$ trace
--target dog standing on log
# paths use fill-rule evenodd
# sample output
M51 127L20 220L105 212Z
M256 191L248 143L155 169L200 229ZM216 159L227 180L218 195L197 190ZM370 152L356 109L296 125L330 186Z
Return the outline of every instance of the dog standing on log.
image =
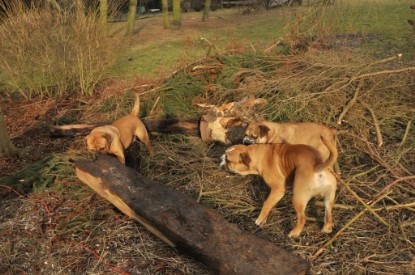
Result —
M259 216L255 222L258 226L265 223L271 210L284 195L287 181L293 179L293 203L297 216L297 224L291 231L288 236L293 237L298 237L304 226L306 218L305 210L308 202L311 198L319 195L324 197L325 212L323 232L328 233L332 231L333 224L332 217L332 209L334 204L336 187L336 178L329 170L337 158L337 151L334 145L323 137L321 137L322 142L326 145L330 153L327 160L323 161L320 153L315 149L310 146L302 144L295 145L287 144L267 144L235 145L227 149L221 160L221 168L231 172L243 175L255 174L260 175L271 190L267 199L264 203Z
M136 137L145 144L151 156L153 152L150 142L150 138L143 122L138 118L140 103L138 94L135 94L135 104L130 114L120 118L111 124L99 127L93 129L90 134L85 137L87 149L94 152L101 152L115 155L121 163L125 164L125 158L124 151L129 147Z
M278 123L266 121L249 124L245 133L244 144L249 144L258 143L262 144L271 143L305 144L318 150L325 161L328 158L330 154L328 147L323 143L321 137L324 137L325 139L330 145L337 156L336 138L337 134L336 130L317 123L310 122L292 123ZM334 163L334 170L340 174L340 169L336 160Z

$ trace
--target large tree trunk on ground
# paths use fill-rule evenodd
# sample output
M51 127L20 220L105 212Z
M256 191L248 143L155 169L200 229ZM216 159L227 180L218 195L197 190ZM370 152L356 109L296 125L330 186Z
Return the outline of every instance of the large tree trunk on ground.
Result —
M176 134L199 135L199 124L200 118L188 118L186 119L142 119L142 121L145 125L148 131L152 133L171 134ZM66 137L80 136L87 135L94 127L110 124L110 122L99 122L101 123L89 124L82 124L60 125L52 126L50 133L52 137Z
M13 146L7 133L7 130L4 122L3 115L1 107L0 108L0 158L3 157L7 157L15 155L17 152L16 148Z
M93 162L83 160L76 162L76 173L79 179L112 203L124 213L140 222L153 233L169 244L193 256L205 264L217 273L224 274L305 274L310 266L306 261L269 242L241 230L235 225L229 223L216 212L201 205L182 194L154 181L145 178L132 169L122 164L114 157L103 155Z

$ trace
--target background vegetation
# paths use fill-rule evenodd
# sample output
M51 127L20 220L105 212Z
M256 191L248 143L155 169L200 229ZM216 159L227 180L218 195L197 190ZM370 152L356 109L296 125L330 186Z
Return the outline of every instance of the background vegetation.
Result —
M259 177L237 177L218 170L219 157L227 147L202 143L199 138L179 135L152 136L156 155L150 159L144 150L137 150L141 157L140 171L146 176L182 192L216 211L245 230L271 241L311 261L313 274L364 273L408 274L414 273L414 203L415 131L413 125L415 114L414 82L415 33L406 20L415 17L410 0L353 1L338 1L333 5L306 5L247 13L242 9L216 10L208 21L202 23L200 13L183 13L181 29L164 30L161 17L149 16L136 21L134 35L125 38L125 22L110 23L107 36L103 35L95 13L77 13L77 9L65 15L49 9L24 10L22 23L12 16L0 26L12 25L0 32L1 42L2 89L0 93L7 126L20 153L19 161L15 158L0 160L0 193L3 199L0 210L0 273L14 273L19 271L49 273L115 273L210 274L206 267L167 247L136 223L131 221L79 182L73 172L73 161L87 156L82 139L50 140L47 128L54 122L90 122L112 120L130 111L134 92L141 93L141 115L152 118L197 116L205 111L193 103L220 104L253 95L266 99L270 103L257 113L256 119L264 118L276 121L318 121L339 130L340 165L342 170L334 213L336 227L332 235L320 233L324 209L314 200L307 209L309 217L301 238L289 240L286 236L294 222L290 190L272 212L266 226L259 228L253 223L269 191Z

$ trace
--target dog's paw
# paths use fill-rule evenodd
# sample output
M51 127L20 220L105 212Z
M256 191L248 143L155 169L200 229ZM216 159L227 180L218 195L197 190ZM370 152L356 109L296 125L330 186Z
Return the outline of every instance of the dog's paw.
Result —
M322 232L325 233L331 233L332 231L332 226L326 226L326 225L322 228Z
M255 222L256 225L261 226L265 224L267 220L267 218L263 218L259 217L258 218Z
M297 230L293 229L289 234L288 237L290 238L294 238L299 236L301 232L301 230Z

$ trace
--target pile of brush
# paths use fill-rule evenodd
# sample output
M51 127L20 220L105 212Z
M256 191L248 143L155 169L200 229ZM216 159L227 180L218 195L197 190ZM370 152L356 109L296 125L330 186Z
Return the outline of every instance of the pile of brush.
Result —
M203 60L177 73L152 95L159 100L160 111L180 108L179 102L189 102L185 107L191 109L188 115L203 114L205 110L199 106L219 105L252 97L262 99L267 102L252 116L252 120L266 119L278 122L292 122L309 121L318 122L339 130L339 161L342 173L338 179L338 188L334 216L336 227L332 234L327 235L320 232L325 207L317 200L311 201L307 211L309 219L301 236L294 240L286 237L294 222L295 214L291 204L291 189L273 210L266 225L260 228L253 224L269 191L259 177L230 175L219 169L219 158L227 147L222 145L205 143L198 138L178 135L157 137L154 141L156 154L154 158L143 161L141 169L144 174L177 190L181 190L201 203L214 208L229 220L244 229L253 232L311 260L313 264L313 272L325 273L346 270L361 272L387 272L408 273L413 267L413 258L415 251L413 244L415 198L415 131L412 121L415 116L415 73L415 64L404 64L399 55L384 59L365 63L345 55L320 55L313 53L293 56L241 55L221 55ZM186 110L178 110L178 114L184 114Z

